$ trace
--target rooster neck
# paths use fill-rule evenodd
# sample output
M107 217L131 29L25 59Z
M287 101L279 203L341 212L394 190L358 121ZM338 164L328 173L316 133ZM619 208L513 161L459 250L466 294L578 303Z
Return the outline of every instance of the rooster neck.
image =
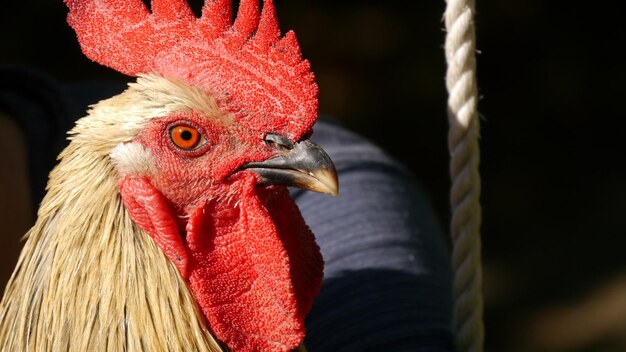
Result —
M143 231L134 225L124 208L117 191L116 176L107 154L81 141L74 140L62 154L62 160L51 174L47 194L41 205L37 222L29 232L16 269L5 291L0 308L0 349L14 351L46 350L95 351L103 350L150 351L175 350L222 351L209 332L190 292L176 269Z

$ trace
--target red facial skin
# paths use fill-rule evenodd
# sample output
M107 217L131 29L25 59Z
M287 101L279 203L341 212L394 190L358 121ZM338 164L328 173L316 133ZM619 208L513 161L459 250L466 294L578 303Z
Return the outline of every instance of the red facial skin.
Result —
M276 152L264 142L264 134L230 121L205 118L193 112L153 120L134 141L142 144L154 156L155 175L129 175L120 179L120 191L126 207L134 221L149 234L186 279L216 337L236 351L286 351L298 347L304 336L303 318L308 312L321 284L323 262L314 238L285 187L258 188L256 175L249 171L237 171L245 162L266 160ZM169 135L170 128L179 124L196 128L204 138L195 150L182 150L173 143Z

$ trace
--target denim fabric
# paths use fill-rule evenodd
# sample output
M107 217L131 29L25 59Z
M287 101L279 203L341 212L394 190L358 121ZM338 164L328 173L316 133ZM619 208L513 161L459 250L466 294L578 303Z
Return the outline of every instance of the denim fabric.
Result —
M339 175L340 193L338 198L300 190L292 191L304 217L316 236L325 260L324 284L307 320L307 333L306 344L310 351L453 351L451 324L451 273L448 248L434 213L420 185L410 172L370 142L326 120L321 120L315 127L312 139L326 150L335 163Z

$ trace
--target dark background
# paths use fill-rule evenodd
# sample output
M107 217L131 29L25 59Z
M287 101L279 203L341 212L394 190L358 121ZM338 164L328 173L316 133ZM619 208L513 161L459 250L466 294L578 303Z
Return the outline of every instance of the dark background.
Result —
M489 351L626 351L626 215L626 192L622 119L626 118L624 111L626 77L622 12L608 2L586 3L528 0L524 1L478 1L478 70L481 99L479 108L482 115L483 239L486 340ZM425 186L445 228L449 220L444 56L443 1L334 1L276 0L282 30L295 29L305 57L310 59L320 86L321 111L339 118L349 127L373 140L411 168ZM61 0L4 1L0 10L0 63L13 63L37 68L63 81L100 80L128 80L116 72L90 62L80 52L79 46L65 19L66 10Z

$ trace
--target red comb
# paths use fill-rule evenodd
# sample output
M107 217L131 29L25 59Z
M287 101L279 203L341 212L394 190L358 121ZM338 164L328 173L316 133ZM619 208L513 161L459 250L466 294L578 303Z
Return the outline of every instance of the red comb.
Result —
M242 0L235 22L231 24L232 12L231 0L206 0L200 18L196 18L185 0L152 0L150 11L141 0L64 0L69 8L68 21L76 32L83 51L90 59L128 75L156 73L165 77L179 79L211 93L222 107L233 114L250 128L276 132L297 139L311 128L317 116L317 88L308 61L302 59L299 46L294 33L290 31L282 39L272 0L265 0L261 12L258 0Z

